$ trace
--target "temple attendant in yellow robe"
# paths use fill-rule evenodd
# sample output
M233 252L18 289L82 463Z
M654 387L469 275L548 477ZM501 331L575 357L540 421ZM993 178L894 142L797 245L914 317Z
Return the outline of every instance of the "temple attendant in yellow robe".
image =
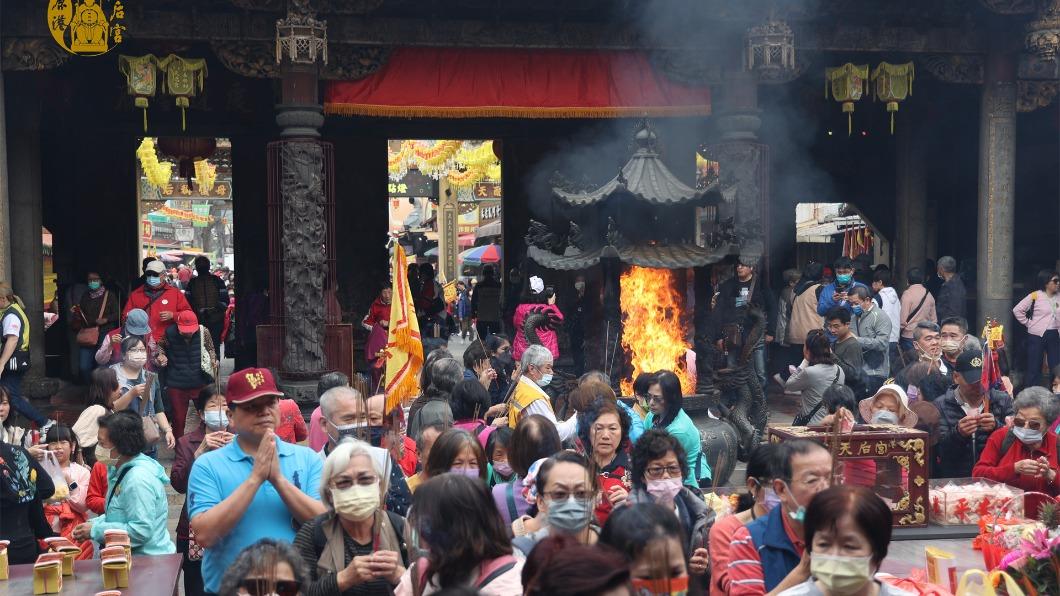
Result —
M520 362L522 373L514 391L508 409L508 426L514 428L522 417L535 414L543 416L551 421L556 427L561 440L565 441L575 436L577 421L575 414L565 421L557 420L550 398L542 389L551 382L553 375L553 356L547 348L539 345L532 345L527 348L522 355Z

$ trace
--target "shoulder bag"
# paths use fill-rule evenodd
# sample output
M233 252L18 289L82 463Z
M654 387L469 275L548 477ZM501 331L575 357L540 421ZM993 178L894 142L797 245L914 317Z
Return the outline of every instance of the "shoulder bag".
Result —
M94 348L98 346L100 327L93 321L89 321L85 318L85 314L81 312L82 319L85 319L85 326L78 331L76 337L77 342L80 347ZM109 298L109 291L105 291L97 319L102 318Z
M819 402L806 414L799 414L794 417L792 424L794 426L806 426L814 417L823 406L824 402L822 391L822 396ZM836 363L837 369L835 377L829 388L838 384L839 375L841 370Z
M159 442L161 437L158 426L153 416L146 415L147 409L147 404L153 399L152 395L153 385L156 379L156 374L152 372L145 372L144 392L140 397L141 401L139 411L142 421L142 425L147 448L153 446Z

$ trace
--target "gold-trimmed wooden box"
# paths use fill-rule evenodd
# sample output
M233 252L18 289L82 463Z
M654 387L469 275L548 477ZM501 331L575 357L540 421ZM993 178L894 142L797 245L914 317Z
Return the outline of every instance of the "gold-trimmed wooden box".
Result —
M861 484L870 487L887 502L892 510L894 527L926 527L928 519L928 436L926 432L903 427L887 425L856 425L852 432L838 435L837 455L842 465L843 482L847 484ZM774 443L789 439L802 438L814 440L829 448L834 435L823 426L770 426L768 430L769 441Z

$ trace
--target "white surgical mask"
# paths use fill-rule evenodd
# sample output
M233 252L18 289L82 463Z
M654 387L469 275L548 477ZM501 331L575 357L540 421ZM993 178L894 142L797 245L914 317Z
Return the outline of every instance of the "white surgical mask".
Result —
M207 410L204 414L204 421L207 427L215 430L219 430L227 428L229 424L229 419L223 410L217 409L219 410Z
M130 352L124 357L127 363L137 368L141 368L145 366L147 361L147 356L146 352Z
M871 420L871 424L878 424L899 425L899 416L887 410L879 410L874 413Z

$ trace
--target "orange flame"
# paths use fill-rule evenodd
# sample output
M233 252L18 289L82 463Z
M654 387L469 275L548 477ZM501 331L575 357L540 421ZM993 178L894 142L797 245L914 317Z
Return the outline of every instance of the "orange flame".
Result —
M621 380L622 395L632 396L633 379L642 372L652 372L665 369L673 371L679 376L684 394L690 395L694 388L694 381L685 366L685 355L690 346L687 338L687 329L681 319L682 307L682 297L674 287L674 276L670 270L645 268L633 266L621 276L620 285L623 322L622 347L630 356L634 370L632 378Z

